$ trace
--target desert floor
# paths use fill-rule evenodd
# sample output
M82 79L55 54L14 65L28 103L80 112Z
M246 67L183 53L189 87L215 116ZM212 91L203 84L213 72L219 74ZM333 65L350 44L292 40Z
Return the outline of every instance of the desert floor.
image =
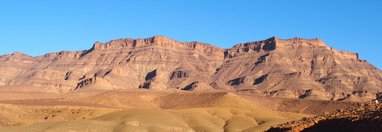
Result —
M131 90L116 90L112 91L84 91L73 93L60 94L56 93L21 92L1 91L0 94L0 131L20 131L25 132L50 131L54 132L61 131L98 131L102 132L109 131L148 131L152 132L173 131L208 131L225 131L229 132L246 131L263 131L268 129L272 126L294 120L336 110L354 104L349 102L340 102L305 100L262 97L254 95L225 92L191 92L173 91Z

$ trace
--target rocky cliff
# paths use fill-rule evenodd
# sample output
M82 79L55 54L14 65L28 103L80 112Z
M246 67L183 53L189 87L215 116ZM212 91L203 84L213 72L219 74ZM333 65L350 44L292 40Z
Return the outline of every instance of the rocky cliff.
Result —
M267 96L313 99L361 101L377 98L382 90L382 72L365 61L359 59L358 54L336 50L326 45L322 40L294 38L285 40L274 37L261 41L238 44L229 49L224 49L200 42L181 42L161 36L155 36L150 38L140 39L118 39L106 43L96 42L91 49L80 51L64 51L56 53L51 53L41 56L33 57L20 53L5 55L0 57L0 86L4 89L55 92L71 92L81 90L104 89L151 89L155 90L174 89L194 91L201 90L212 90L216 89L259 94Z
M381 71L364 61L359 59L358 54L336 50L328 46L321 39L307 39L295 38L283 40L278 38L273 37L266 40L239 44L230 49L225 50L225 59L223 64L213 76L213 81L219 88L234 89L237 91L259 93L271 96L314 99L335 100L347 100L368 99L376 98L377 93L381 92L382 88Z
M105 43L96 42L90 50L78 51L72 52L64 51L56 53L50 53L42 56L32 57L18 53L7 55L0 57L0 69L3 73L0 77L2 86L6 87L10 86L15 87L37 87L35 90L67 92L85 89L135 89L139 88L150 89L166 89L170 88L194 90L193 85L204 86L197 89L211 89L208 84L210 84L210 77L222 63L224 58L223 49L211 45L198 42L180 42L161 36L154 36L154 37L143 39L123 39L115 40Z

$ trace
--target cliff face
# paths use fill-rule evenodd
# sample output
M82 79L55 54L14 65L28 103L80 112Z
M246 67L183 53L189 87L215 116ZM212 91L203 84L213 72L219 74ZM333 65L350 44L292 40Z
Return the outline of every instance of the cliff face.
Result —
M367 99L376 98L376 94L381 91L382 82L381 78L382 74L377 68L358 58L358 54L336 50L325 45L324 42L318 39L309 39L294 38L285 40L274 37L263 41L245 43L236 45L232 48L225 51L225 61L218 71L213 77L218 87L244 92L254 92L264 94L270 96L332 100L356 99L359 97L363 99Z
M36 57L8 55L1 57L0 70L5 71L1 76L3 86L17 86L22 87L29 86L44 87L42 90L66 92L84 89L135 89L139 88L152 89L166 89L170 88L183 89L187 88L189 85L197 83L201 86L209 86L210 77L221 64L224 58L223 49L207 44L196 42L180 42L161 36L156 36L151 38L141 39L123 39L115 40L105 43L96 42L90 50L71 52L64 51L57 53L50 53L43 56ZM204 88L208 90L213 88ZM18 67L11 67L15 65Z
M96 42L91 49L83 51L50 53L42 56L32 57L19 53L1 56L0 61L0 86L10 89L11 88L16 90L21 87L33 87L33 90L57 92L66 92L89 89L156 89L207 90L220 89L254 93L270 96L335 100L342 99L368 99L375 98L377 93L381 92L382 78L382 72L366 62L359 59L357 54L335 50L327 46L320 39L306 39L296 38L284 40L273 37L263 41L251 42L239 44L229 49L222 49L208 44L197 42L180 42L161 36L155 36L150 38L140 39L118 39L106 43Z

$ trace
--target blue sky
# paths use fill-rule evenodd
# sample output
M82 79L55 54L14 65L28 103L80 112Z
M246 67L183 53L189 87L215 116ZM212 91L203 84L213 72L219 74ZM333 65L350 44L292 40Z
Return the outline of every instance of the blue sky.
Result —
M361 58L366 60L382 69L382 62L381 58L382 47L380 43L382 39L382 0L376 0L287 0L195 0L189 1L175 0L47 0L0 0L0 54L7 54L16 51L22 52L33 56L42 55L49 52L55 52L63 50L76 50L89 49L95 41L105 42L113 39L124 38L143 38L155 35L162 35L182 41L190 41L195 40L210 43L219 47L228 48L237 43L266 39L272 36L283 38L299 37L310 38L321 38L330 46L338 49L360 53Z

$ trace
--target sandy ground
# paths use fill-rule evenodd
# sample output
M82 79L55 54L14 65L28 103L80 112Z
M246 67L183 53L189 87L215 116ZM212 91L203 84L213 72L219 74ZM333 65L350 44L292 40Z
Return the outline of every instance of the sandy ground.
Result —
M50 131L81 131L142 131L146 132L179 131L195 131L199 132L220 131L234 132L243 131L263 131L274 125L318 114L335 110L339 108L345 107L350 104L343 102L335 102L270 98L251 95L239 95L234 93L218 92L185 92L177 91L165 92L145 90L134 90L126 91L121 90L117 91L85 91L81 92L64 94L52 93L40 93L0 92L0 123L1 127L0 131L31 131L29 132Z

